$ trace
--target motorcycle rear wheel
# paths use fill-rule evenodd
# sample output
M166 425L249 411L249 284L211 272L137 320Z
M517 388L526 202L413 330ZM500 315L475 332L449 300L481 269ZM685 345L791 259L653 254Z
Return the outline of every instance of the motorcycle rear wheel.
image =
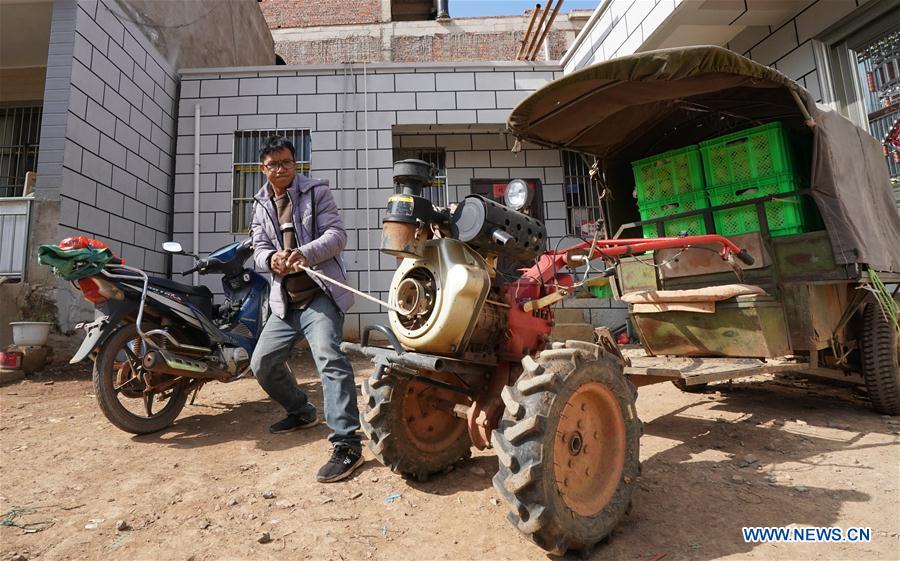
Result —
M171 425L183 409L187 400L189 380L183 379L176 382L175 377L155 375L146 376L140 364L145 345L139 338L134 324L126 324L115 331L103 345L94 363L93 384L99 407L109 421L123 431L135 434L146 434L159 431ZM156 388L168 382L175 383L161 391L152 391ZM164 402L163 406L154 411L159 402ZM148 387L148 378L153 385ZM134 411L142 409L144 413Z

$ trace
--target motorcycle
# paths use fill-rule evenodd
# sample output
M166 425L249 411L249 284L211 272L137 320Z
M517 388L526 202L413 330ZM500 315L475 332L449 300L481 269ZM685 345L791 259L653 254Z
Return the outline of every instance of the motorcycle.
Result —
M73 364L89 357L94 361L93 382L98 404L108 420L121 430L136 434L152 433L166 428L175 420L185 406L188 396L210 381L231 382L250 375L249 359L268 314L268 283L265 277L243 266L253 251L250 239L226 245L203 258L184 251L178 242L165 242L162 249L170 254L194 257L194 266L181 274L221 274L225 299L221 305L213 304L213 293L206 286L193 286L150 275L113 257L89 270L92 274L78 278L77 285L86 299L104 315L95 321L77 326L87 331L82 344L71 360Z

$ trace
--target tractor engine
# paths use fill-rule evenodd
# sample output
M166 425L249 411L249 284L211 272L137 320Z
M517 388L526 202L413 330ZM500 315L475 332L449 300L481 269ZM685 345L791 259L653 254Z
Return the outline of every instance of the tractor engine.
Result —
M504 288L510 284L497 274L496 265L499 256L523 262L533 261L543 250L546 234L543 224L534 218L479 195L469 195L453 210L435 208L421 192L433 180L433 169L428 163L417 160L405 160L394 163L395 194L390 197L383 223L382 251L403 259L392 279L388 302L400 311L389 311L390 328L404 347L423 353L461 357L467 354L496 354L509 340L508 330L509 312L514 307L504 301L509 298Z

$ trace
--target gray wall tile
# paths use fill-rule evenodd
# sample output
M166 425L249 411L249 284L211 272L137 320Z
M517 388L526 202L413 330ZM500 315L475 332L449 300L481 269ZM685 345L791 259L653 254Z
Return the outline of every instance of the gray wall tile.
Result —
M333 94L307 94L297 96L297 111L301 113L315 113L332 112L336 110L336 96Z
M431 73L417 73L415 74L397 74L395 77L395 88L397 92L422 92L435 91L435 75Z
M458 72L452 72L450 73L437 73L435 76L436 86L436 90L441 91L468 91L475 90L475 77L474 73Z
M277 78L248 78L240 79L239 88L239 95L275 95L278 91Z
M277 94L293 94L316 93L316 78L313 76L305 76L301 77L277 77Z
M463 92L456 92L456 106L460 109L494 109L497 107L495 91L465 91Z
M454 92L436 92L432 93L416 93L416 108L420 110L431 109L441 109L443 110L456 108L456 96Z
M272 113L276 114L283 113L294 113L297 109L297 97L294 95L282 95L276 96L260 96L258 99L258 108L261 113Z
M238 92L239 80L233 79L224 79L222 80L204 80L201 85L201 91L200 96L204 98L211 97L237 96Z
M222 115L236 115L257 114L257 98L254 96L244 96L242 97L232 97L219 99L219 113Z
M511 72L479 72L475 74L475 81L476 89L481 90L511 90L515 89L515 73Z
M78 213L78 222L77 226L81 230L103 236L109 235L109 214L106 212L80 202Z
M412 93L379 93L377 96L377 108L379 111L390 110L411 110L416 109L416 94Z

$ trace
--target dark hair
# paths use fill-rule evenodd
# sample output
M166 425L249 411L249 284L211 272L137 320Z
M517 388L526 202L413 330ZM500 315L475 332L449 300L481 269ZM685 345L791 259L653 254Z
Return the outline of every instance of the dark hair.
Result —
M284 136L271 136L264 140L260 148L260 162L268 155L272 153L277 152L285 148L289 150L294 159L296 156L295 146Z

